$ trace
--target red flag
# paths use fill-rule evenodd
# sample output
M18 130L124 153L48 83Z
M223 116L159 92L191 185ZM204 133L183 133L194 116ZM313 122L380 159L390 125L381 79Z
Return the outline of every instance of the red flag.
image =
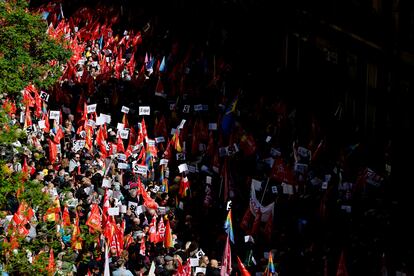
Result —
M64 209L62 217L63 225L64 226L69 226L71 225L69 212L67 206L65 206Z
M159 223L158 222L157 237L157 242L163 242L164 240L166 229L166 227L165 227L163 218L161 216Z
M239 270L241 274L241 276L250 276L250 272L246 269L244 265L241 261L239 257L237 255L237 261Z
M55 271L55 267L56 267L55 263L54 256L53 248L51 248L49 254L50 254L49 257L48 268L47 266L48 275L54 275Z
M348 276L348 274L346 266L346 262L345 258L344 251L342 251L341 254L337 270L336 276Z
M167 220L165 230L164 246L165 248L169 248L174 247L172 236L172 233L169 220Z
M257 209L256 215L253 225L251 235L255 235L259 233L261 220L261 213L260 209Z
M120 152L124 153L125 151L122 138L119 136L118 135L117 142L117 153L122 153Z
M145 236L142 236L141 240L140 249L140 255L145 256L146 254L145 238Z
M230 245L229 238L227 235L226 243L223 254L222 260L222 264L220 274L222 276L228 276L230 275L232 270L231 261L231 250Z
M87 219L86 223L89 227L90 232L92 233L95 231L101 231L101 216L99 210L99 208L97 204L92 204L92 206L89 218Z
M155 214L152 218L151 222L149 226L149 230L148 233L149 237L149 241L152 243L156 243L158 241L157 237L157 233L156 226L157 228L156 221L156 217Z
M250 228L251 221L253 217L253 215L251 211L250 210L250 206L248 206L241 222L240 226L245 232L249 232Z

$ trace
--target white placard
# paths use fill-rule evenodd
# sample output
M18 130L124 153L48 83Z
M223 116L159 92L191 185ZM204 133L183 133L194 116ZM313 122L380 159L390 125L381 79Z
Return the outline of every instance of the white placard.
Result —
M104 178L102 182L102 187L105 188L111 188L111 180L109 179Z
M138 164L134 166L134 172L142 175L146 175L147 173L147 166L143 165L138 165Z
M258 180L254 179L252 179L251 183L256 191L260 191L261 190L261 186L262 182Z
M324 181L326 182L322 182L321 189L326 190L328 187L328 182Z
M181 161L185 161L185 153L176 153L176 160Z
M146 141L149 147L155 147L155 140L151 139L147 139Z
M165 138L162 136L158 137L156 137L155 140L156 143L161 143L165 142Z
M217 123L209 123L208 125L208 129L211 130L217 130Z
M117 123L117 130L121 131L122 130L124 129L124 124L122 123Z
M106 121L104 117L100 116L98 118L97 116L96 123L95 123L97 126L104 125Z
M251 235L247 235L243 237L245 238L244 239L245 243L250 242L254 243L254 240L252 236Z
M190 266L193 267L197 267L199 264L199 259L197 258L190 258Z
M109 124L111 123L111 116L106 114L100 113L100 117L103 117L106 123Z
M277 187L276 186L272 186L271 189L273 194L277 194L278 192Z
M58 120L60 119L60 111L53 111L51 110L49 115L49 119L53 119Z
M87 125L93 127L97 126L96 125L96 122L92 120L88 120Z
M288 184L284 183L282 183L283 193L284 194L293 195L294 193L293 185Z
M160 215L165 215L166 213L166 207L160 206L159 205L158 210Z
M121 138L122 139L128 139L129 131L124 129L119 131L119 135Z
M277 157L281 156L281 152L278 150L274 148L271 148L270 152L271 156L276 157Z
M161 159L159 165L167 165L168 163L168 159Z
M113 216L118 216L119 214L119 207L115 207L113 208L109 208L108 211L108 215Z
M136 211L138 207L138 203L134 202L128 201L128 209L132 210L130 211L132 212L136 212Z
M49 94L43 91L41 91L40 96L40 97L43 101L48 102L49 98Z
M124 106L122 106L121 111L123 113L128 114L130 109L128 107Z
M121 213L126 213L127 209L127 206L125 205L121 205L119 208Z
M172 128L170 134L170 135L174 135L176 133L176 129L174 128Z
M196 267L195 271L195 275L197 275L197 273L203 273L204 276L206 273L206 267Z
M200 104L196 104L198 105L194 105L194 111L202 111L203 110L203 106Z
M87 105L87 111L88 115L90 113L96 112L96 110L97 104L93 104L91 105Z
M178 166L178 168L180 173L188 171L188 167L186 163L184 163Z
M189 113L190 111L190 105L184 105L183 109L183 113Z
M206 184L211 184L212 182L212 177L210 176L206 176Z
M170 111L173 111L175 108L176 104L174 103L170 104L169 107Z
M139 106L139 115L150 115L150 106Z
M38 125L40 129L42 129L46 128L45 121L46 120L40 120L39 122L38 120Z
M145 206L141 205L137 207L135 212L138 217L140 214L145 212Z
M197 170L196 166L190 165L188 165L188 169L190 173L196 173L197 171Z
M267 142L265 143L269 143L271 141L272 137L271 136L267 136L265 141Z
M178 207L179 209L183 210L184 208L184 203L181 201L180 200Z
M121 153L120 152L117 156L118 159L122 161L126 161L126 155Z
M130 166L126 163L118 163L118 169L128 169L129 167Z
M299 173L304 174L307 172L308 166L307 164L297 163L295 163L294 168L295 171Z
M187 120L183 119L182 120L179 126L177 127L178 129L182 129L186 121Z
M348 205L342 205L341 208L341 210L343 210L347 213L351 213L352 209L352 206Z

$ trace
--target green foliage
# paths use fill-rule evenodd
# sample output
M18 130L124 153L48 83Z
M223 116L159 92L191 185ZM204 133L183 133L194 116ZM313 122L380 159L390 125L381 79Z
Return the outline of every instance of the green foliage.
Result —
M51 39L46 32L47 24L39 14L31 13L28 9L28 0L11 0L0 2L0 93L2 98L9 98L19 104L21 96L20 91L30 83L41 89L45 89L55 84L62 73L61 67L69 58L71 54L61 39ZM6 110L0 107L0 214L3 218L10 209L10 204L15 204L23 201L36 210L38 235L34 240L19 239L19 246L18 250L11 251L10 245L6 242L0 242L0 265L11 275L47 275L46 269L49 257L49 251L52 246L54 250L56 259L58 253L64 252L66 256L73 256L74 252L63 244L55 222L43 222L43 214L52 205L52 201L48 194L42 192L43 184L36 181L30 181L21 173L13 172L9 167L15 149L11 145L18 140L22 143L22 148L28 146L24 143L26 134L24 130L9 123L11 119ZM27 257L28 250L36 256L36 262L30 263ZM67 263L70 271L74 258L70 257Z
M0 1L0 91L8 95L20 92L30 81L40 88L47 88L54 84L61 75L60 64L65 64L65 62L70 56L70 51L65 48L61 42L52 39L46 34L47 25L40 15L28 12L28 1ZM58 62L53 66L49 64L51 60Z

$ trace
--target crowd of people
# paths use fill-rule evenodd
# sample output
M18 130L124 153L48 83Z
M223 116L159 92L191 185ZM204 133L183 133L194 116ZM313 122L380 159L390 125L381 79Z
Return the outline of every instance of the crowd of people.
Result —
M10 123L19 126L28 133L26 142L32 148L12 156L8 163L10 170L28 172L32 180L41 185L56 208L45 214L35 214L30 219L26 238L29 242L38 239L39 231L35 218L54 223L61 233L62 251L56 258L56 275L102 275L109 269L113 275L220 275L258 273L286 275L332 275L338 271L352 275L377 275L388 270L403 270L403 264L390 264L384 232L390 215L384 205L384 188L387 184L389 171L382 159L373 165L364 163L365 145L354 138L338 142L329 127L342 122L333 115L329 118L321 118L315 110L305 109L285 100L275 91L267 95L260 95L234 67L231 59L213 51L205 41L183 40L151 20L138 31L118 29L119 14L115 8L104 6L94 9L82 7L65 19L60 4L50 4L39 8L49 25L48 32L54 39L62 38L68 41L73 54L67 65L62 66L63 75L59 84L46 93L30 85L23 90L23 102L16 105L9 99L3 99L3 105L10 105ZM7 210L10 223L4 219L2 229L4 234L23 203L11 200ZM80 231L98 233L96 242L88 243L80 238ZM64 248L73 248L73 255L66 255ZM49 252L48 244L44 244L43 252ZM385 147L384 158L389 153Z

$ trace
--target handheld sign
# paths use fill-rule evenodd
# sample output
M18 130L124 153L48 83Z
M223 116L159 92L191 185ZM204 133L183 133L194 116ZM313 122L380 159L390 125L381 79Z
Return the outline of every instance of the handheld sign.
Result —
M150 106L139 106L139 115L150 115Z

